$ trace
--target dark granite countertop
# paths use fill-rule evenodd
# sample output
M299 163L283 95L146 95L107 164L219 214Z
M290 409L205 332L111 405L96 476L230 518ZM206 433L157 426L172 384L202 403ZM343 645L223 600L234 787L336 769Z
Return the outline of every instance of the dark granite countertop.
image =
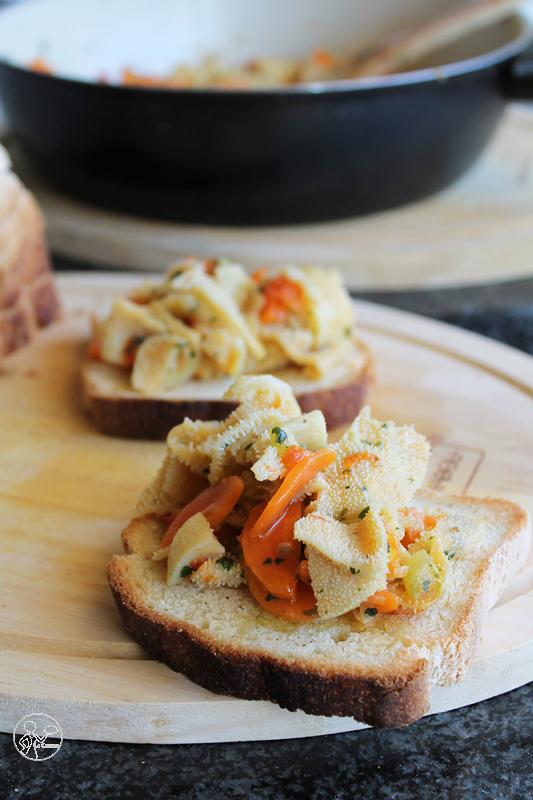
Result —
M280 800L290 797L304 800L392 798L396 800L446 798L453 800L523 800L533 797L533 683L512 692L466 708L423 719L405 729L388 731L371 729L320 737L266 742L178 745L131 745L66 740L57 756L44 763L31 763L16 753L10 734L0 734L3 774L0 798L30 798L66 800L75 797L100 798L182 798L186 800ZM394 294L361 294L357 296L438 318L476 331L533 353L533 279L498 285Z

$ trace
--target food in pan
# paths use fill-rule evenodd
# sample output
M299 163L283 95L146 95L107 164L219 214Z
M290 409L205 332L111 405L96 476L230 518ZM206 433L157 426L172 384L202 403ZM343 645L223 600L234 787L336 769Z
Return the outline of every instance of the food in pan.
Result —
M44 220L35 199L10 169L10 162L6 152L0 145L0 359L30 341L39 329L49 324L59 314L59 302L53 279L44 229Z
M324 47L315 50L303 59L276 57L258 57L241 64L230 64L228 60L213 56L208 57L196 65L179 64L165 74L151 74L129 67L123 69L118 81L110 80L104 72L97 78L101 83L117 82L126 86L149 88L190 89L206 88L227 89L256 89L305 83L349 79L389 74L414 69L419 61L435 51L465 37L478 30L497 23L517 12L521 5L520 0L472 0L468 2L459 2L428 21L385 37L354 52L334 53ZM28 64L29 68L47 74L53 74L54 70L48 60L39 56Z
M101 431L132 437L165 438L171 427L188 416L222 420L236 405L221 395L240 374L272 372L291 383L304 410L321 409L332 427L351 421L362 405L372 370L368 350L357 337L353 306L337 271L288 265L274 269L262 268L250 276L242 266L222 259L202 260L191 256L170 267L163 282L144 285L115 302L108 317L96 323L94 336L82 374L85 404Z
M240 405L223 422L186 420L168 434L166 458L156 478L139 499L132 522L122 534L126 555L114 556L108 568L109 583L127 630L155 657L211 691L247 699L270 700L287 709L328 716L349 716L378 727L397 727L413 722L429 710L431 684L447 686L465 675L489 610L508 578L518 572L528 553L530 532L527 512L515 504L501 500L438 495L421 489L429 454L429 443L411 427L376 421L365 407L337 443L329 443L324 417L319 411L302 414L289 386L270 376L241 376L227 394Z

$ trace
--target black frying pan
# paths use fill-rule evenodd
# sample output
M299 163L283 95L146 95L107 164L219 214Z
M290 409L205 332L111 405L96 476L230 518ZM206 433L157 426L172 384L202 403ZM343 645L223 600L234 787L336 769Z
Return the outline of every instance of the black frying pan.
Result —
M128 38L138 40L140 24L145 47L174 48L174 58L158 50L148 66L171 66L193 41L198 49L214 47L212 39L223 28L225 38L218 46L244 51L240 55L269 55L275 47L296 58L318 44L340 51L356 29L371 38L372 30L411 22L419 3L378 0L257 0L248 6L241 0L198 0L186 7L187 0L155 0L150 4L128 1L128 25L117 27L101 16L126 0L73 4L82 14L60 13L67 0L41 0L0 13L0 92L12 130L31 165L48 182L66 193L102 206L150 217L201 223L261 225L320 221L368 213L417 200L450 184L470 166L489 140L509 98L533 96L532 63L524 52L531 38L530 24L519 15L464 43L457 62L444 52L435 56L443 65L390 76L262 90L168 90L103 85L87 80L109 67L109 46L98 48L98 36L110 41L115 65L126 65ZM43 52L53 64L56 56L64 77L43 75L20 66ZM242 36L231 39L231 15L209 26L211 2L211 13L230 8L244 31L256 30L243 47ZM169 8L182 13L169 37ZM427 1L426 15L446 5L442 0Z

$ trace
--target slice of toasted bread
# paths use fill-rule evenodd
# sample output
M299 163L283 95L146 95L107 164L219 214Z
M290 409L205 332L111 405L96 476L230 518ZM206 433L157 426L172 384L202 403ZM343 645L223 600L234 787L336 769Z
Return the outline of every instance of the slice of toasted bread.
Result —
M164 440L172 427L180 423L187 417L194 419L224 419L237 407L238 403L221 397L235 380L231 378L214 381L192 381L177 389L154 396L145 396L132 389L128 371L99 361L87 360L82 367L82 390L84 406L98 428L104 433L129 438ZM272 373L290 384L303 412L322 410L329 430L352 421L364 404L368 388L373 379L373 362L368 348L358 340L358 347L361 352L361 367L354 371L341 366L332 370L326 382L305 380L297 368L282 370Z
M468 668L488 613L509 577L517 573L527 557L530 535L528 514L521 507L503 500L451 497L420 491L415 503L429 512L444 510L459 528L464 548L454 556L442 596L426 611L413 614L377 614L366 627L350 613L331 620L294 622L273 616L259 606L246 587L201 589L188 580L168 588L164 562L151 560L167 525L153 515L134 520L122 534L126 555L114 556L108 567L108 580L127 631L153 656L213 692L254 700L271 700L283 708L326 716L349 716L373 726L390 728L410 724L429 710L431 684L447 685L462 677Z
M59 311L59 303L53 281L48 251L44 234L44 222L34 197L23 186L18 179L9 169L9 160L4 150L0 146L0 359L31 340L38 328L46 325L56 317Z

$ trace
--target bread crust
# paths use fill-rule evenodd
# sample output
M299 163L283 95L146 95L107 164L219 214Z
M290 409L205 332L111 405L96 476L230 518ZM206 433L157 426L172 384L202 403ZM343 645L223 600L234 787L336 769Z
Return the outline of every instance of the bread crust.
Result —
M261 635L245 643L237 637L213 635L187 620L159 611L149 600L143 580L136 571L140 562L145 564L157 547L166 526L158 516L150 515L133 520L121 535L126 556L114 556L108 567L108 580L119 612L127 630L151 655L210 691L250 700L269 700L291 711L300 709L309 714L325 716L350 716L374 727L389 728L406 726L429 711L431 683L447 685L464 676L478 643L488 611L495 602L507 579L518 572L526 560L530 541L530 523L527 511L507 500L444 496L436 492L420 491L416 502L427 508L448 507L467 515L465 522L479 515L489 515L498 532L488 549L482 549L474 570L469 573L469 594L462 599L460 612L450 624L449 620L417 629L391 618L384 622L385 632L397 638L421 638L425 646L397 658L388 658L373 666L357 664L348 658L307 656L290 648L281 656L269 651ZM250 625L263 624L252 615ZM284 637L286 628L280 627L279 636ZM164 582L164 571L155 580ZM246 592L244 588L227 592Z
M165 440L172 427L181 423L186 418L208 420L223 420L237 407L238 403L220 398L206 399L194 398L177 400L173 398L137 396L121 394L100 393L92 384L89 374L91 361L82 369L82 386L84 407L98 429L102 432L110 435L135 439ZM333 386L296 394L296 398L303 412L318 410L323 411L328 430L353 421L365 403L368 390L374 379L373 363L369 351L365 346L365 365L359 373L350 377L344 382Z
M114 556L108 567L108 578L113 596L125 627L148 653L209 691L248 700L269 700L290 711L301 710L309 714L324 716L349 716L374 727L387 728L403 727L418 719L429 710L430 686L428 663L425 659L418 660L408 672L364 675L337 669L333 664L330 669L314 669L310 666L287 661L256 651L221 645L197 628L184 621L178 623L147 607L128 576L124 558Z

